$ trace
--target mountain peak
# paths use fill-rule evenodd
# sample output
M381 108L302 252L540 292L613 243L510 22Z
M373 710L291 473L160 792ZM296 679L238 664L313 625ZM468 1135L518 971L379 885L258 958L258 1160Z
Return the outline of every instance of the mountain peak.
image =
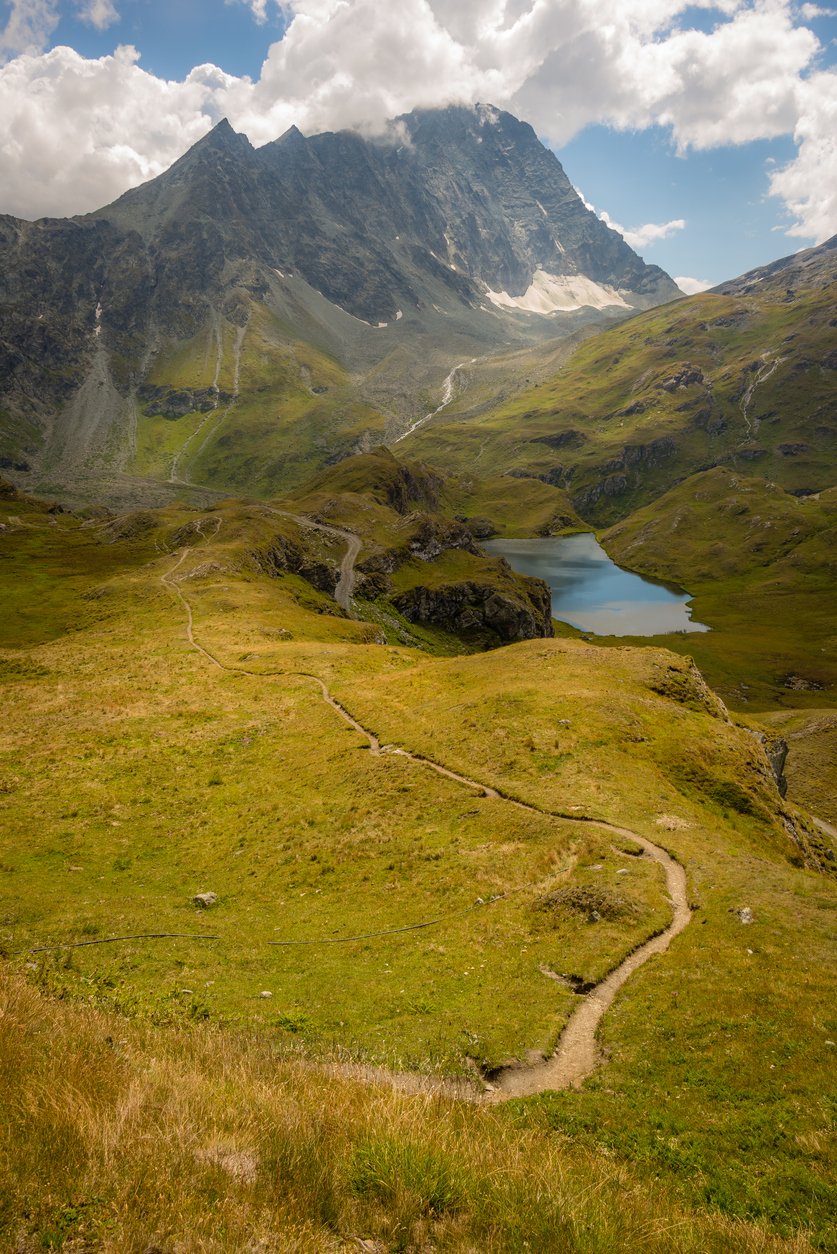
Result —
M235 131L225 116L188 150L186 156L198 150L203 151L209 149L235 151L248 150L252 149L249 139L245 135Z

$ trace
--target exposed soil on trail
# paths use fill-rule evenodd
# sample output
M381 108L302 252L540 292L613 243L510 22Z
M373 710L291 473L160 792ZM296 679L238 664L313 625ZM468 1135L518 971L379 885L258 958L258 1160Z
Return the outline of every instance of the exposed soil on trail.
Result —
M355 582L355 564L361 548L361 539L356 534L323 524L301 515L274 508L268 508L267 512L290 519L303 527L319 531L346 544L346 552L341 562L340 575L334 594L334 599L344 610L352 618L351 599Z
M686 928L691 918L686 889L686 871L666 851L633 831L604 823L596 823L600 827L635 842L663 868L674 915L668 928L639 947L585 996L562 1032L556 1052L550 1057L522 1067L512 1066L504 1067L491 1078L497 1089L491 1100L502 1100L546 1091L580 1086L596 1067L599 1061L596 1034L600 1022L621 988L635 971L651 957L665 952L674 937Z
M220 670L257 677L305 677L316 683L323 699L350 727L365 739L372 754L391 754L436 772L490 798L499 799L539 816L550 814L565 821L593 826L639 845L644 854L658 863L663 871L674 915L668 927L633 951L597 985L587 992L562 1031L555 1053L546 1058L536 1053L525 1062L508 1063L483 1080L427 1076L353 1064L333 1063L325 1069L371 1083L382 1083L404 1091L433 1093L474 1101L494 1103L548 1091L580 1086L601 1061L595 1036L602 1018L627 980L650 958L665 952L674 938L686 928L691 918L684 869L666 850L636 832L596 818L548 811L501 793L486 784L460 774L435 761L394 745L382 745L376 735L362 725L332 694L320 676L298 671L255 672L223 663L195 639L192 608L174 576L192 550L186 548L160 581L179 598L187 614L186 634L189 644ZM360 548L359 537L284 511L271 511L340 538L348 545L334 599L350 614L355 561Z

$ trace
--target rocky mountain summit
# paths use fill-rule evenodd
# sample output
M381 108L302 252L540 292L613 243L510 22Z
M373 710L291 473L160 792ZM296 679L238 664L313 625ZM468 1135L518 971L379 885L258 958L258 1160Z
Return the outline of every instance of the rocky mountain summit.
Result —
M96 216L129 230L136 229L153 251L166 256L182 237L185 225L213 224L200 234L200 251L191 254L194 269L179 268L173 275L178 293L200 276L207 290L227 260L258 261L282 272L296 273L339 308L377 327L433 301L526 310L540 315L582 308L646 307L679 295L675 285L658 267L645 265L620 237L585 207L553 153L542 145L530 126L488 105L416 111L396 120L383 137L368 139L349 131L304 137L296 127L257 151L224 120L160 178L129 192Z
M581 326L673 299L679 291L663 271L646 263L584 206L554 155L541 145L530 126L490 106L417 111L397 120L378 138L343 132L304 137L296 128L258 150L224 120L163 174L97 212L77 219L30 222L0 216L0 464L30 485L61 483L81 475L131 473L167 478L153 458L138 459L143 420L167 415L189 444L196 432L181 421L213 409L226 412L254 383L242 354L246 329L261 332L260 355L277 358L277 374L295 358L297 383L321 411L330 384L311 381L311 364L300 360L298 345L312 345L352 376L312 465L364 443L364 430L392 435L422 414L422 388L435 389L458 360L573 333ZM151 444L171 446L170 476L183 474L171 428ZM346 414L346 398L371 405L359 432L357 410ZM177 392L174 408L160 401ZM184 392L200 398L187 406Z

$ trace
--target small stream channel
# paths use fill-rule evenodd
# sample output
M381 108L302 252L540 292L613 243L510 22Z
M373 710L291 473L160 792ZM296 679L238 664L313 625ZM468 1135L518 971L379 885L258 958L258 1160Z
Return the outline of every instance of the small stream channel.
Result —
M649 636L680 632L705 632L708 627L691 619L690 596L679 588L653 581L619 567L613 563L591 532L569 536L540 539L496 539L483 543L483 548L493 555L504 557L515 571L543 579L552 589L552 616L590 634L617 636Z

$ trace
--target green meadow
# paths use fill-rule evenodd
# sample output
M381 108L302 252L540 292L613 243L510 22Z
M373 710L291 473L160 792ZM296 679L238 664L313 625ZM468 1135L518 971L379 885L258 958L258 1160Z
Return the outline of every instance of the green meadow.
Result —
M703 468L729 465L743 475L757 474L789 491L814 491L832 485L835 467L834 386L829 351L833 346L833 295L830 286L798 291L791 302L772 288L763 298L699 295L638 315L583 342L562 369L509 397L481 398L471 407L467 390L435 420L404 441L403 452L462 473L478 464L480 476L519 470L568 489L581 514L596 527L607 527L653 501L679 481ZM769 377L745 399L762 366L776 363Z
M830 841L778 793L759 741L729 716L689 659L661 648L601 647L575 639L536 640L485 653L451 653L445 637L428 632L422 648L384 642L370 601L350 620L326 593L265 559L292 541L315 563L339 563L342 544L251 503L230 502L204 512L177 506L121 518L69 515L9 495L2 501L0 662L4 699L0 768L2 918L5 1010L0 1029L11 1116L6 1123L2 1239L46 1249L243 1249L353 1249L361 1237L387 1249L830 1249L835 1238L831 1090L837 1029L829 995L835 894ZM694 914L686 931L630 979L601 1026L601 1064L583 1089L487 1108L363 1085L338 1070L349 1061L409 1075L479 1078L507 1059L551 1051L579 995L668 922L671 910L657 866L587 819L625 826L669 850L685 867ZM327 521L363 532L360 560L393 547L404 519L386 501L394 480L388 470L367 503L326 483L279 507L315 513L334 498ZM385 747L380 753L323 698L317 679ZM492 796L392 751L401 748L498 792ZM437 577L462 577L444 563L488 560L443 553ZM175 583L192 612L195 649ZM203 892L218 895L208 910L193 902Z

